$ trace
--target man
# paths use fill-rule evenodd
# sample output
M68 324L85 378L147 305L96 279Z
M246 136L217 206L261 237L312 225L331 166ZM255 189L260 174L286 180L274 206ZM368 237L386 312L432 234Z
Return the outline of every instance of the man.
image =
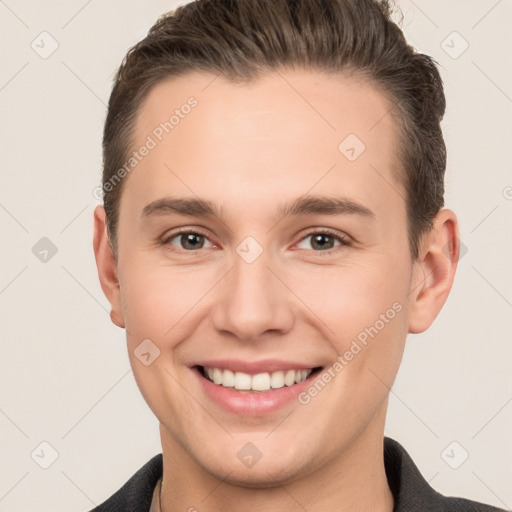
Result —
M162 453L153 458L96 511L254 510L305 511L490 511L499 509L460 498L445 498L430 488L400 443L383 436L388 397L402 357L407 334L428 330L447 299L457 266L459 247L456 215L442 206L446 153L440 125L446 107L441 79L433 60L408 46L400 29L391 21L388 3L369 0L199 0L161 18L143 41L130 50L117 75L110 100L104 135L104 205L95 209L94 249L102 287L111 305L111 321L126 330L130 360L139 389L160 423Z

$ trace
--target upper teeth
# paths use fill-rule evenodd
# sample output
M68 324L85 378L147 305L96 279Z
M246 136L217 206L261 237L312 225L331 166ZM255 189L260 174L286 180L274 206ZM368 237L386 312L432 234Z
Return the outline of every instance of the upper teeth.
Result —
M231 370L205 367L205 373L211 381L218 385L226 387L233 387L238 390L245 390L264 391L281 388L285 386L290 386L303 381L311 374L312 369L306 369L281 371L277 371L270 373L266 372L252 375L242 372L232 372Z

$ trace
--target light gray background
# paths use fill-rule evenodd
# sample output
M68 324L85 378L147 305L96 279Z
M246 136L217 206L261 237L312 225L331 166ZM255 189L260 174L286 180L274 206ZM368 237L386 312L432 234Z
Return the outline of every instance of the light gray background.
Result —
M0 0L1 37L0 103L1 107L0 264L1 347L0 369L0 511L87 511L110 496L146 461L161 450L157 422L135 385L126 351L124 331L109 322L109 306L99 286L92 249L92 213L97 203L92 191L100 182L102 128L112 77L127 49L141 39L159 15L175 7L179 2L156 0L66 0L40 1ZM462 257L450 299L429 332L409 337L403 363L391 394L386 434L402 442L428 481L443 494L460 495L506 508L512 507L512 328L511 230L512 220L512 74L510 65L512 0L401 0L406 36L415 47L433 56L441 64L449 106L443 127L449 152L446 202L459 216L462 241L469 251ZM39 260L31 249L43 237L48 237L59 251L45 263ZM39 465L50 462L51 450L41 442L48 442L59 455L46 470ZM39 54L50 51L53 38L59 44L55 52L44 59ZM456 59L465 42L452 32L456 30L470 47ZM470 455L457 470L450 467L460 463L466 450Z

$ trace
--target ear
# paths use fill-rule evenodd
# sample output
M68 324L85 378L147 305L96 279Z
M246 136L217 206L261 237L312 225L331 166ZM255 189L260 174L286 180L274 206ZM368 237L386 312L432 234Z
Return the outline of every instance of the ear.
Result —
M94 251L98 273L102 289L111 306L110 316L113 323L119 327L124 328L125 325L121 307L120 287L117 277L117 263L114 257L108 238L106 217L106 213L103 206L96 206L94 213L94 228L93 243Z
M425 234L420 245L418 260L414 263L409 298L409 333L420 333L429 328L441 310L446 301L452 286L458 262L460 247L458 223L454 212L448 209L443 209L435 217L432 230Z

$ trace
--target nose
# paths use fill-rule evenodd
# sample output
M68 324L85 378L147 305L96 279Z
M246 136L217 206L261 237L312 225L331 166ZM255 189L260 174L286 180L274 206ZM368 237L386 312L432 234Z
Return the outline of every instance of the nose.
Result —
M266 256L264 251L252 264L235 254L233 268L222 281L220 292L212 312L214 327L222 334L228 333L242 341L252 342L270 335L274 336L285 333L291 330L294 320L293 294L282 281L285 281Z

